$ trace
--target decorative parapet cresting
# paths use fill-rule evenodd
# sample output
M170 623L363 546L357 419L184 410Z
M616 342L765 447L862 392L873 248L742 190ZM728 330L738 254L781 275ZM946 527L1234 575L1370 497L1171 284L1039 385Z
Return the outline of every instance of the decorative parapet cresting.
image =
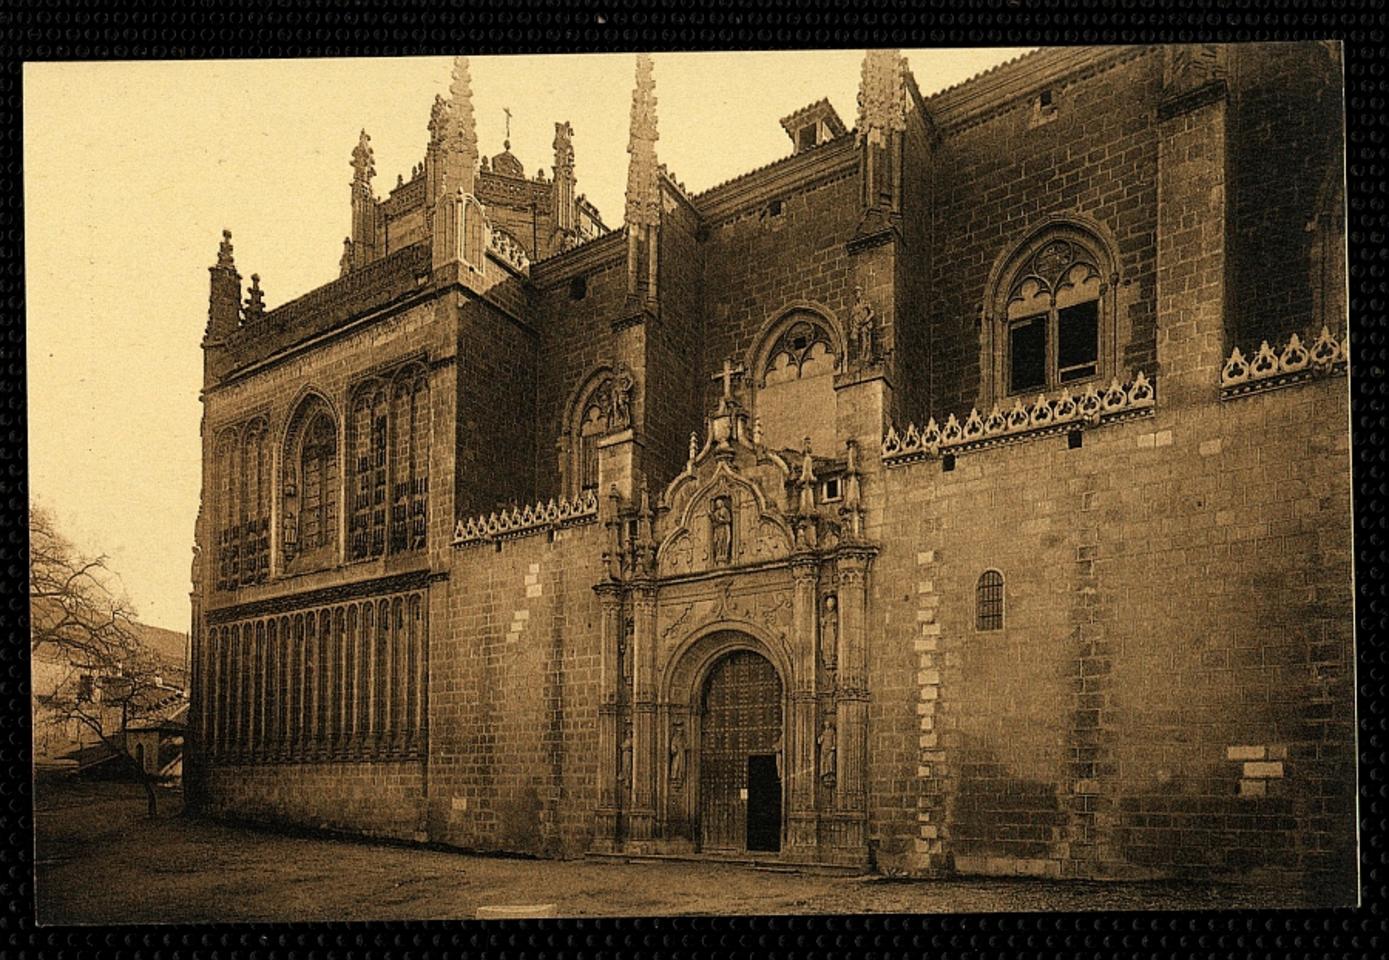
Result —
M1155 406L1156 385L1141 372L1131 381L1121 384L1116 378L1102 391L1091 385L1078 398L1065 389L1054 400L1041 393L1031 404L1025 405L1019 397L1006 412L995 405L986 417L973 407L963 423L952 413L942 427L932 417L923 430L911 423L902 433L890 425L882 442L882 460L889 466L1035 439L1051 435L1152 414Z
M504 229L493 227L490 233L489 250L509 266L519 273L529 274L530 260L525 250L517 240Z
M1233 349L1220 374L1221 400L1279 388L1316 377L1344 374L1348 367L1350 353L1348 335L1338 341L1324 325L1320 333L1308 347L1294 332L1281 350L1275 351L1266 339L1252 358L1247 360L1238 346Z
M453 542L454 547L474 546L527 536L544 531L595 522L598 516L598 500L595 490L587 490L573 498L553 498L533 504L458 521Z

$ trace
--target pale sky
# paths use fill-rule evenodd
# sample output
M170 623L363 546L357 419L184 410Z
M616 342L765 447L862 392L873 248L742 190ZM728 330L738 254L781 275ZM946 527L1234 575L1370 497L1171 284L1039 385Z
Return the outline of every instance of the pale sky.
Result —
M186 631L192 536L199 498L201 339L207 315L208 275L223 227L233 232L236 264L245 279L258 272L271 308L336 277L342 239L349 231L349 159L361 127L371 134L380 196L422 159L433 95L448 94L449 57L251 61L26 63L23 78L30 468L31 491L82 548L109 555L143 621ZM826 95L848 127L854 125L861 50L822 52L654 54L660 137L657 156L694 193L791 153L778 119ZM512 110L511 147L530 175L542 164L550 178L554 122L573 122L578 190L595 203L609 226L620 227L634 62L632 54L472 57L472 85L481 151L489 156L502 150L506 106ZM914 75L927 95L1026 51L1022 49L906 50Z

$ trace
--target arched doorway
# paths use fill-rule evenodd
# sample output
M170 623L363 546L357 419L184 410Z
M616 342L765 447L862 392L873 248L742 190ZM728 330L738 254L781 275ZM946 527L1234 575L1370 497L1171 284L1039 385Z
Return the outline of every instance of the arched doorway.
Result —
M700 723L699 823L701 848L706 851L778 851L781 847L783 692L778 672L766 658L750 650L735 650L715 661L706 678L699 703Z

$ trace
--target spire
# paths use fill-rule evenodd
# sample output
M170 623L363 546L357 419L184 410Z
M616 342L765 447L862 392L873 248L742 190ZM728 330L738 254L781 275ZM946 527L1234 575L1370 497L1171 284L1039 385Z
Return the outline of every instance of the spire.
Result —
M884 146L888 132L900 132L905 130L906 86L904 81L906 62L897 49L866 50L862 66L861 83L858 98L859 111L857 135L860 142L866 141L872 146Z
M471 83L467 58L460 56L454 59L447 110L443 120L444 133L441 137L443 152L441 186L450 193L460 190L466 194L472 194L478 159L478 150L472 101Z
M575 189L573 134L572 126L567 122L555 123L555 135L553 143L554 155L553 207L555 228L558 233L557 242L561 248L567 248L577 240L575 229L576 218L574 193Z
M248 294L243 311L244 320L248 323L253 323L263 318L265 312L264 293L260 285L260 278L258 274L252 274Z
M222 239L219 246L217 261L213 269L222 269L235 270L232 240L232 233L224 228L222 232Z
M364 129L360 133L358 142L352 153L351 164L354 174L350 189L351 209L352 269L359 268L383 255L384 251L378 240L384 240L384 230L381 213L370 182L375 175L374 159L369 136Z
M649 54L637 55L635 86L632 103L628 151L630 156L626 196L626 222L629 226L640 225L658 226L660 210L655 142L658 138L655 88L652 59Z
M436 94L431 109L431 113L428 128L430 136L430 147L436 147L441 144L447 131L448 109L448 102L440 95Z
M241 278L235 267L230 231L223 230L216 262L210 269L210 291L208 320L205 332L204 347L219 346L238 329L241 318Z

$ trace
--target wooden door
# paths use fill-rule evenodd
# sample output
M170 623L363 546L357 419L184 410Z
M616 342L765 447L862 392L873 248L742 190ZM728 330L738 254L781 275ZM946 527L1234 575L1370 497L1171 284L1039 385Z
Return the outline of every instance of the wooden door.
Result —
M774 668L764 657L749 651L737 651L724 657L714 666L706 682L701 703L699 809L701 843L704 850L745 850L748 838L749 758L755 756L774 757L775 745L782 728L782 684ZM758 791L761 804L767 803L765 785ZM761 812L758 830L766 830ZM778 784L776 803L781 804ZM778 834L780 816L777 811Z

